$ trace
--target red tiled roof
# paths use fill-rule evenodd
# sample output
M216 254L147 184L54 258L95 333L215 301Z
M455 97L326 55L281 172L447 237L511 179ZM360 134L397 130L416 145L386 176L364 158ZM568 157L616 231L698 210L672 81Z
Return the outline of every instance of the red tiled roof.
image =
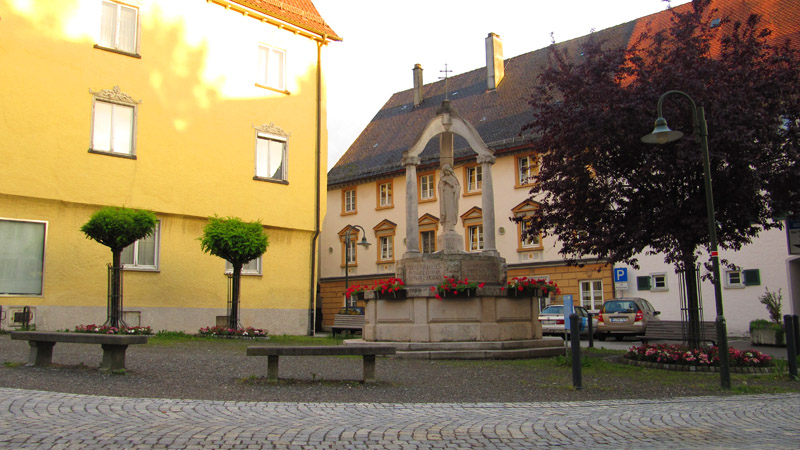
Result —
M324 20L321 16L311 0L233 0L234 2L251 9L268 15L331 40L340 41L342 40Z
M449 100L460 116L474 125L484 142L499 155L532 147L533 137L520 135L523 126L532 120L528 101L538 82L538 77L548 64L548 49L545 48L505 60L505 77L496 90L486 91L486 67L448 78ZM423 85L424 102L415 108L413 104L413 89L394 93L327 175L329 188L374 178L404 173L401 162L402 153L413 145L425 126L435 115L444 98L444 81ZM772 28L772 42L791 39L795 48L800 48L800 0L715 0L709 9L718 8L718 13L708 19L727 16L733 21L745 21L751 12L763 15L761 25ZM671 12L664 11L594 33L595 37L615 46L628 46L647 28L653 31L664 29L670 25ZM432 139L421 154L421 169L436 165L439 156L438 139ZM464 159L475 155L464 140L456 135L455 146L455 157ZM556 45L567 49L571 55L579 55L581 46L590 36L585 36ZM672 8L677 11L685 11L691 3Z

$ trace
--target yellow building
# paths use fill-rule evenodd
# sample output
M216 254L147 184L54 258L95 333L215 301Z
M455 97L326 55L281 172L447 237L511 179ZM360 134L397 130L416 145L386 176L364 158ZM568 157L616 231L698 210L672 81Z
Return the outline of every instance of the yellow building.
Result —
M108 204L155 211L160 223L152 237L141 240L124 253L124 317L128 324L194 332L226 314L227 282L225 261L201 252L199 239L209 216L236 216L248 221L261 220L271 244L261 259L251 262L242 283L241 310L242 325L266 329L270 333L306 334L315 302L318 233L326 208L321 196L327 181L319 161L326 161L327 145L323 52L328 42L341 40L323 20L310 1L284 0L169 0L69 0L0 0L0 106L0 304L7 313L29 305L38 329L59 329L106 321L108 248L85 238L80 229L93 212ZM5 313L4 328L13 328L14 315Z

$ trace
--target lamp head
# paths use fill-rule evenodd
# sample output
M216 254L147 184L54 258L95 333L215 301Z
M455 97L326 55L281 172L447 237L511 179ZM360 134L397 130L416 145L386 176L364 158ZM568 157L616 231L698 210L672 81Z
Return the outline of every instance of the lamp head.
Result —
M371 244L367 241L365 236L363 236L361 241L357 244L362 246L366 249L368 249Z
M679 131L673 131L668 127L666 119L660 117L656 119L654 130L649 134L642 137L641 140L643 143L654 144L662 144L675 141L683 137L683 133Z

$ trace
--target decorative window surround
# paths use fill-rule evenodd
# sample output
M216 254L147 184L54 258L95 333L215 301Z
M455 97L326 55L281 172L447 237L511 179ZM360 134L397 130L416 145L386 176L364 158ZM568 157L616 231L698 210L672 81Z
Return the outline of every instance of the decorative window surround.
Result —
M389 209L394 207L393 202L394 195L393 194L393 180L384 180L376 182L376 210Z
M529 223L526 221L516 222L517 234L518 252L525 252L543 249L542 238L541 232L539 232L535 238L524 239L523 237L527 231ZM539 204L531 200L526 200L511 209L515 217L523 218L530 215L534 211L539 208Z
M136 159L136 135L138 106L143 101L134 99L129 95L121 91L120 86L115 86L111 89L96 91L89 89L89 93L94 97L93 106L91 139L89 152L127 158Z
M273 123L254 126L256 133L255 175L253 179L259 181L264 181L288 184L288 142L290 134L278 126Z
M359 233L360 235L360 230L347 225L338 233L341 246L341 267L345 269L345 258L347 253L345 246L346 241L345 237L349 229L350 232L350 248L349 252L350 260L347 265L350 269L358 266L358 253L357 244L360 240Z
M419 241L419 250L421 254L438 252L438 239L437 235L440 221L437 217L427 213L418 219Z
M395 263L394 239L396 232L397 225L389 220L383 220L373 228L378 243L377 254L377 264Z
M465 249L469 252L483 252L484 246L483 218L481 208L477 207L473 207L465 213L460 216L460 217L465 228Z
M418 174L418 179L417 183L418 189L418 203L435 202L437 199L436 171L431 171L429 172L425 172Z

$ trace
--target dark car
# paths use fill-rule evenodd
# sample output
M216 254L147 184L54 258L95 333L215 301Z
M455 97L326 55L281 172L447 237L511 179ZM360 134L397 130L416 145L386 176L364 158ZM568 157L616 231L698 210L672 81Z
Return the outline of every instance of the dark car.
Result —
M605 301L598 315L597 336L602 342L609 335L613 335L617 340L621 340L626 336L635 336L644 335L648 322L661 320L656 316L660 314L647 299L640 298L622 298Z

